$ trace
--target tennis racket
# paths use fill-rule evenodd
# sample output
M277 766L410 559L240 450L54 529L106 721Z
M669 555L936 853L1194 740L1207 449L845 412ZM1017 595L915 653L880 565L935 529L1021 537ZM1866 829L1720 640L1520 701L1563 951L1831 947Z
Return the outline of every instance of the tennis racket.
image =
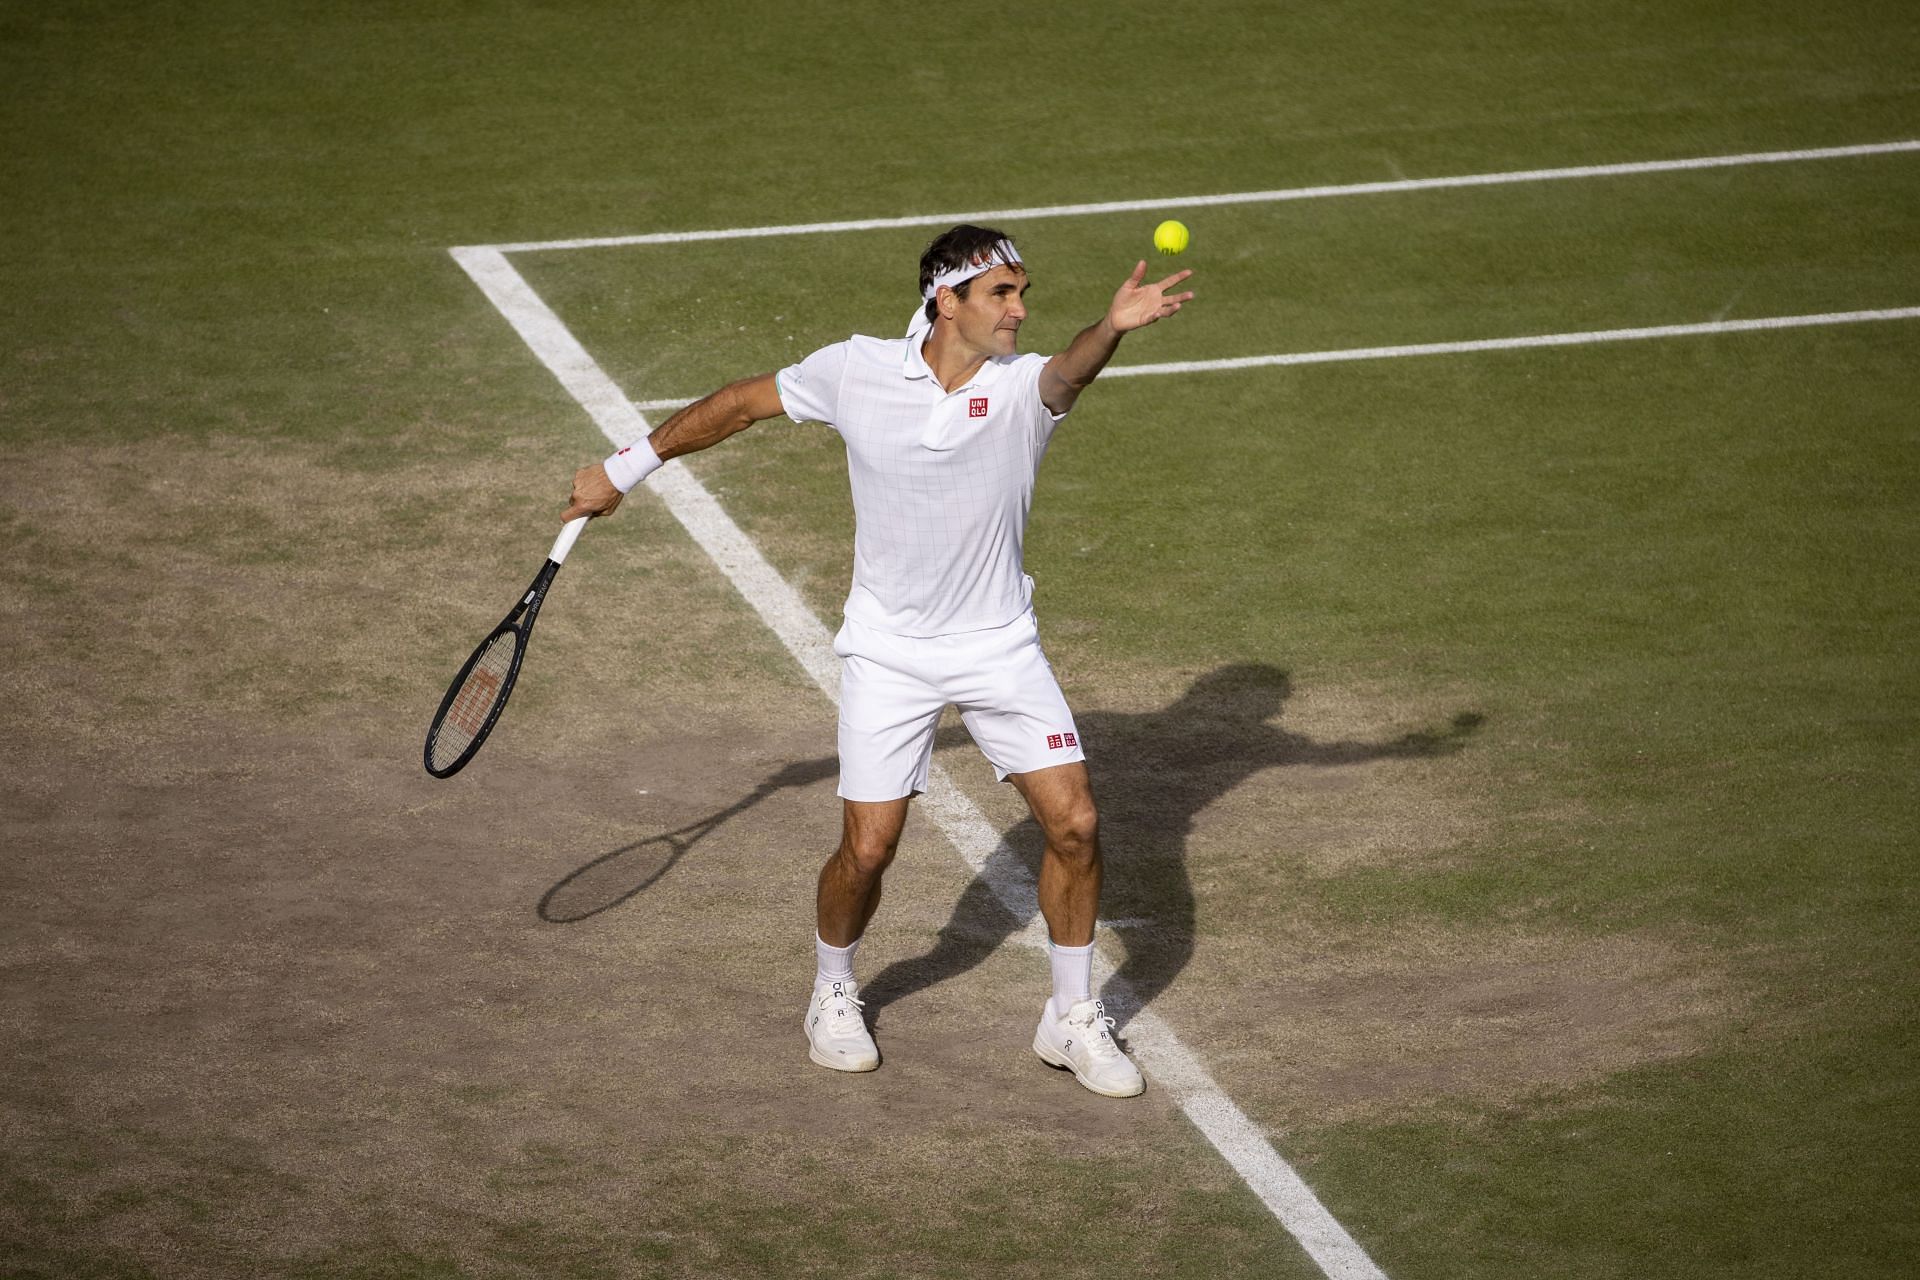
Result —
M427 772L437 778L448 778L465 766L479 750L499 719L517 680L533 627L549 587L590 517L580 516L564 525L538 574L510 612L474 651L451 683L431 723L425 740L424 761Z

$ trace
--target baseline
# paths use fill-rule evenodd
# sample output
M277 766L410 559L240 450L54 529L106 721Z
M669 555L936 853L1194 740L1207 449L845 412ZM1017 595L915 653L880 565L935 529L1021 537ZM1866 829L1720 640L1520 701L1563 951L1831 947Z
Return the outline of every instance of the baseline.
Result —
M1270 1143L1263 1131L1223 1092L1198 1059L1152 1009L1139 1008L1127 1025L1136 1058L1331 1280L1388 1280L1379 1268ZM829 699L838 702L838 669L827 629L699 481L677 458L663 466L647 484L734 584ZM497 247L459 247L449 252L614 445L626 445L649 431L647 421ZM1045 946L1034 883L982 813L937 762L932 766L922 807L1009 912L1030 923L1019 941ZM1104 953L1096 950L1096 981L1111 985L1115 967Z
M1127 212L1183 209L1631 175L1837 159L1920 151L1920 139L1878 143L1701 157L1316 186L1273 190L890 217L511 243L475 247L513 253L665 244L952 225L963 222L984 223Z

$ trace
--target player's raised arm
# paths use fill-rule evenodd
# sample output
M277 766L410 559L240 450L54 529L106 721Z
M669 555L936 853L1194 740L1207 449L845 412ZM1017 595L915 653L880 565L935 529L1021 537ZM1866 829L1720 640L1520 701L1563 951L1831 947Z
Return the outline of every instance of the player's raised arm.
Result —
M574 474L569 502L562 519L612 514L628 491L668 459L708 448L755 423L785 413L773 373L738 380L677 412L647 437L622 449L603 462L582 467Z
M1106 316L1077 335L1066 349L1052 357L1042 371L1039 384L1042 401L1055 415L1065 413L1111 358L1124 334L1177 313L1195 294L1191 291L1175 294L1168 292L1193 274L1184 269L1154 284L1142 284L1147 264L1142 259L1115 295Z

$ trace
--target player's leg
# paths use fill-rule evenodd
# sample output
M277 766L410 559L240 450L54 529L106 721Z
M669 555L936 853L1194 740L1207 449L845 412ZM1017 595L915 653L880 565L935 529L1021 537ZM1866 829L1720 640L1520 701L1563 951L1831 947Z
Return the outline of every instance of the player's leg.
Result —
M1144 1091L1144 1079L1111 1035L1113 1023L1091 991L1094 925L1097 917L1102 871L1096 810L1084 763L1076 762L1009 777L1026 800L1045 837L1038 898L1050 931L1049 961L1054 990L1043 1009L1032 1047L1049 1064L1072 1071L1085 1088L1110 1097L1132 1097Z
M1002 779L1012 782L1026 801L1045 839L1038 886L1039 903L1054 945L1081 949L1091 943L1097 914L1101 874L1097 811L1074 719L1039 643L1036 623L1030 613L1004 627L972 634L959 658L968 670L946 688L974 740Z
M839 734L844 834L820 872L816 900L816 977L804 1024L813 1061L837 1070L866 1071L879 1065L878 1051L864 1023L852 964L859 940L879 903L883 876L897 849L911 796L925 789L935 731L946 700L915 675L900 640L847 621L835 643L843 662Z
M817 932L821 941L836 949L850 949L863 934L880 900L884 872L894 858L907 815L909 800L904 797L886 802L843 801L843 834L839 846L820 871L817 894Z
M1057 1017L1090 998L1093 943L1103 872L1098 836L1098 814L1084 763L1078 762L1007 777L1026 801L1045 838L1037 894L1041 912L1048 925L1052 993L1044 1017Z
M843 801L843 835L838 847L822 868L817 885L816 977L805 1021L812 1061L832 1069L857 1072L872 1070L879 1065L878 1049L865 1023L852 964L857 945L880 899L883 873L894 857L909 804L905 797L885 802Z
M969 664L977 673L970 688L949 690L975 740L1001 776L1020 789L1045 837L1038 896L1050 933L1049 961L1055 990L1045 1005L1034 1041L1035 1052L1050 1064L1070 1069L1086 1088L1112 1097L1134 1096L1144 1090L1144 1080L1110 1035L1111 1021L1091 992L1093 940L1102 876L1097 812L1074 720L1041 648L1031 613L1008 627L980 634Z
M1098 911L1102 874L1097 811L1084 761L1007 776L1026 801L1045 839L1038 881L1038 901L1055 946L1079 949L1091 945Z

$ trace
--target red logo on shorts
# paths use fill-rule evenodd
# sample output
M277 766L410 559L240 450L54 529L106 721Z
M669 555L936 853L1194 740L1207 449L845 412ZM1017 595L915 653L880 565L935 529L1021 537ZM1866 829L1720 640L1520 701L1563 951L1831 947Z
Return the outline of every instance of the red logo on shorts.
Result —
M1076 741L1076 737L1074 733L1067 733L1063 735L1066 747L1073 747L1077 745Z
M988 398L984 397L969 398L969 416L973 418L982 418L988 415Z
M1061 749L1063 745L1062 735L1058 734L1050 734L1046 736L1049 749Z

